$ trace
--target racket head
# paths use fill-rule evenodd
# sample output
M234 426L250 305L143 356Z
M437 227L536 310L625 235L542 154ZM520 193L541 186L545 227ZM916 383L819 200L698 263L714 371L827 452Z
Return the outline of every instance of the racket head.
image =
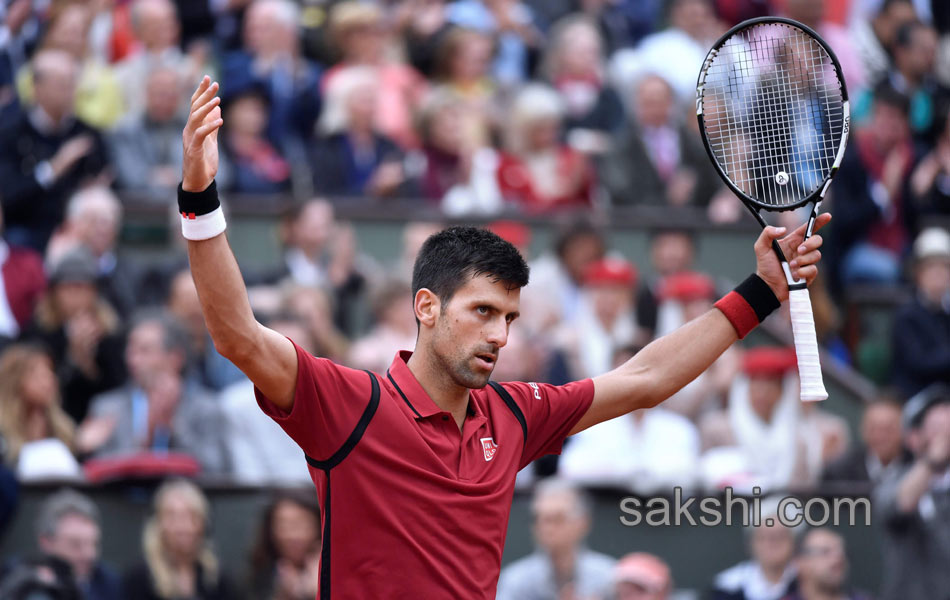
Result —
M709 50L698 78L696 104L699 127L705 148L718 173L727 185L754 213L759 209L774 211L792 210L823 198L842 160L850 130L850 115L847 89L839 61L828 44L813 30L793 20L779 17L762 17L742 22L725 33Z

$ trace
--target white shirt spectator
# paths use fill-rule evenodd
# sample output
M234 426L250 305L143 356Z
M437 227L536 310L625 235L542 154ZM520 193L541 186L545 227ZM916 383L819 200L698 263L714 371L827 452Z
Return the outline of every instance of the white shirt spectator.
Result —
M565 478L583 484L619 485L645 494L672 490L673 486L692 487L695 480L695 467L698 461L700 445L698 431L689 420L677 414L658 407L600 423L575 435L565 447L559 462L559 474Z
M228 424L228 437L227 444L232 467L232 476L237 482L253 485L302 485L311 483L309 471L303 452L291 438L271 419L259 409L254 395L253 385L250 381L241 381L223 389L220 397L222 409Z

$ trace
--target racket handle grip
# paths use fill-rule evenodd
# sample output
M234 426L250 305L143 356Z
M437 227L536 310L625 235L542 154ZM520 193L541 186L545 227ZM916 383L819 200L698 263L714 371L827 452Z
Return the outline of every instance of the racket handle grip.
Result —
M790 291L789 299L792 327L801 385L801 401L819 401L827 399L828 395L823 383L812 307L808 289L795 289Z

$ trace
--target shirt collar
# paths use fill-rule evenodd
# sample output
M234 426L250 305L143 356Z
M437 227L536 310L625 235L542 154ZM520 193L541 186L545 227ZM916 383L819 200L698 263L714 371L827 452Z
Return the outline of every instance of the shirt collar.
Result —
M408 360L412 355L412 351L405 350L397 352L387 372L387 377L395 388L397 393L413 412L416 419L425 418L440 414L445 413L431 398L418 381L407 365ZM470 393L467 416L478 416L482 412L474 398L474 394Z

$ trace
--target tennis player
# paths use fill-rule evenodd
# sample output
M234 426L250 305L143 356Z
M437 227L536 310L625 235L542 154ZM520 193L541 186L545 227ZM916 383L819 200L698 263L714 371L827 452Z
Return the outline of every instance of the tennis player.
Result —
M319 598L485 599L495 595L516 473L541 455L560 452L564 438L600 422L660 403L708 368L724 350L751 330L788 296L788 286L770 243L785 233L783 228L767 227L754 245L758 270L710 311L648 346L621 367L598 377L559 386L537 383L494 383L489 380L512 323L519 315L520 289L528 283L528 267L516 248L484 229L452 227L428 238L414 263L412 305L419 327L415 350L398 353L385 375L358 371L313 356L255 320L237 264L225 236L225 223L213 181L218 167L217 133L222 123L216 84L205 77L193 95L189 119L183 132L184 160L179 202L192 271L206 322L217 349L251 378L260 405L302 448L321 501L323 528ZM804 227L779 240L795 274L810 281L816 276L821 238L815 235L802 244ZM819 228L831 218L823 214Z

